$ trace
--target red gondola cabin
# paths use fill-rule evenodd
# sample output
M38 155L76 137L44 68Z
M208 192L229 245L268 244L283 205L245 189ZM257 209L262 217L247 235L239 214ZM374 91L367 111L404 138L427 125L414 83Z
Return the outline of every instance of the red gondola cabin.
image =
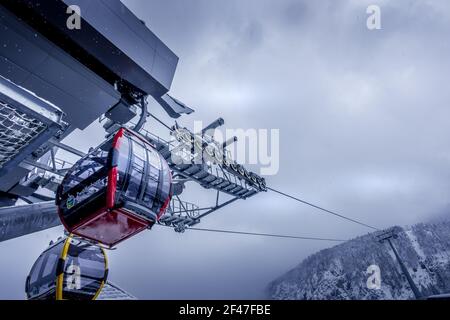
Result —
M167 162L152 146L146 139L129 129L121 128L114 136L82 158L72 167L63 180L58 190L56 200L61 221L69 232L111 247L143 230L152 226L164 213L169 204L171 197L171 173Z

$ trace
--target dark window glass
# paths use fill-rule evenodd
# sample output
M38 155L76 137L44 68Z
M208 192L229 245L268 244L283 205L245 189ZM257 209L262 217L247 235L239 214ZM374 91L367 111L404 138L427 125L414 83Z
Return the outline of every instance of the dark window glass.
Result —
M149 172L150 176L154 181L158 181L159 179L159 174L161 167L161 163L159 154L155 151L149 148L148 152L150 169Z
M97 152L90 154L75 164L70 175L65 178L63 182L64 193L65 193L84 180L88 178L106 166L107 162L108 153L99 149Z
M30 286L34 286L40 275L42 264L44 260L44 258L42 254L35 263L32 269L31 273L30 282Z
M118 166L119 182L119 186L123 186L125 175L127 171L128 165L130 160L129 155L129 151L130 146L128 137L123 137L120 141L119 153L118 162Z
M170 169L166 161L162 161L162 189L161 196L163 201L164 201L168 198L170 191Z
M48 256L45 267L42 274L42 277L47 277L51 275L55 275L56 274L56 270L57 264L59 257L59 253L55 252L51 252Z
M150 178L147 183L147 187L145 192L143 201L145 206L151 208L153 205L154 197L155 199L158 184L157 181L155 181Z
M70 174L67 175L63 181L62 185L63 189L63 194L61 198L61 207L67 214L67 210L71 210L100 191L106 189L108 172L107 169L108 153L100 148L95 150L75 164Z
M145 153L146 151L143 146L139 143L133 141L133 147L132 166L129 179L130 178L127 190L125 195L128 199L132 200L136 200L138 197L141 184L144 174L144 167L146 159Z
M46 251L39 257L32 269L30 277L29 290L28 294L33 297L40 296L44 295L51 291L55 287L56 283L56 271L57 263L63 248L64 240Z

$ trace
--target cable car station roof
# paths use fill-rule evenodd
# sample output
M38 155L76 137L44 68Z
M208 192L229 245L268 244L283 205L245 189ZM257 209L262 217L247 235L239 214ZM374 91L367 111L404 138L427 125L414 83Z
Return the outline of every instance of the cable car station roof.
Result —
M122 79L143 92L159 98L169 91L174 76L178 61L178 57L125 6L118 0L93 1L89 0L66 0L48 1L13 0L4 1L4 5L22 18L59 47L68 52L76 59L112 84L116 81ZM67 20L70 16L67 12L67 8L74 5L81 9L81 24L79 30L72 30L67 27Z

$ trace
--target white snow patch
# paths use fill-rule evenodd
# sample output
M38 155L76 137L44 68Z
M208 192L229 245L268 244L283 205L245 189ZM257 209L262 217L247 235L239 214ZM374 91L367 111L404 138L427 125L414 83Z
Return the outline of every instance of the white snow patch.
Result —
M405 230L405 234L406 234L411 243L413 248L421 259L424 260L426 259L426 256L419 244L417 239L414 234L412 230Z

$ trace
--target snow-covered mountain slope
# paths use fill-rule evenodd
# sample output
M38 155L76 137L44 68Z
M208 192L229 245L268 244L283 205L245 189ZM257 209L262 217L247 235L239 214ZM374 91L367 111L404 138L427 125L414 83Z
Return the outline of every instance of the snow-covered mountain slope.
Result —
M401 299L410 299L415 298L406 279L402 274L399 264L387 242L380 244L375 237L376 233L372 233L346 242L329 249L326 249L312 255L304 260L295 268L268 285L267 292L268 297L272 299ZM450 221L433 224L418 224L411 227L394 227L399 238L391 240L423 296L450 292ZM367 283L369 276L366 269L373 264L379 266L380 270L381 287L377 289L369 289Z

